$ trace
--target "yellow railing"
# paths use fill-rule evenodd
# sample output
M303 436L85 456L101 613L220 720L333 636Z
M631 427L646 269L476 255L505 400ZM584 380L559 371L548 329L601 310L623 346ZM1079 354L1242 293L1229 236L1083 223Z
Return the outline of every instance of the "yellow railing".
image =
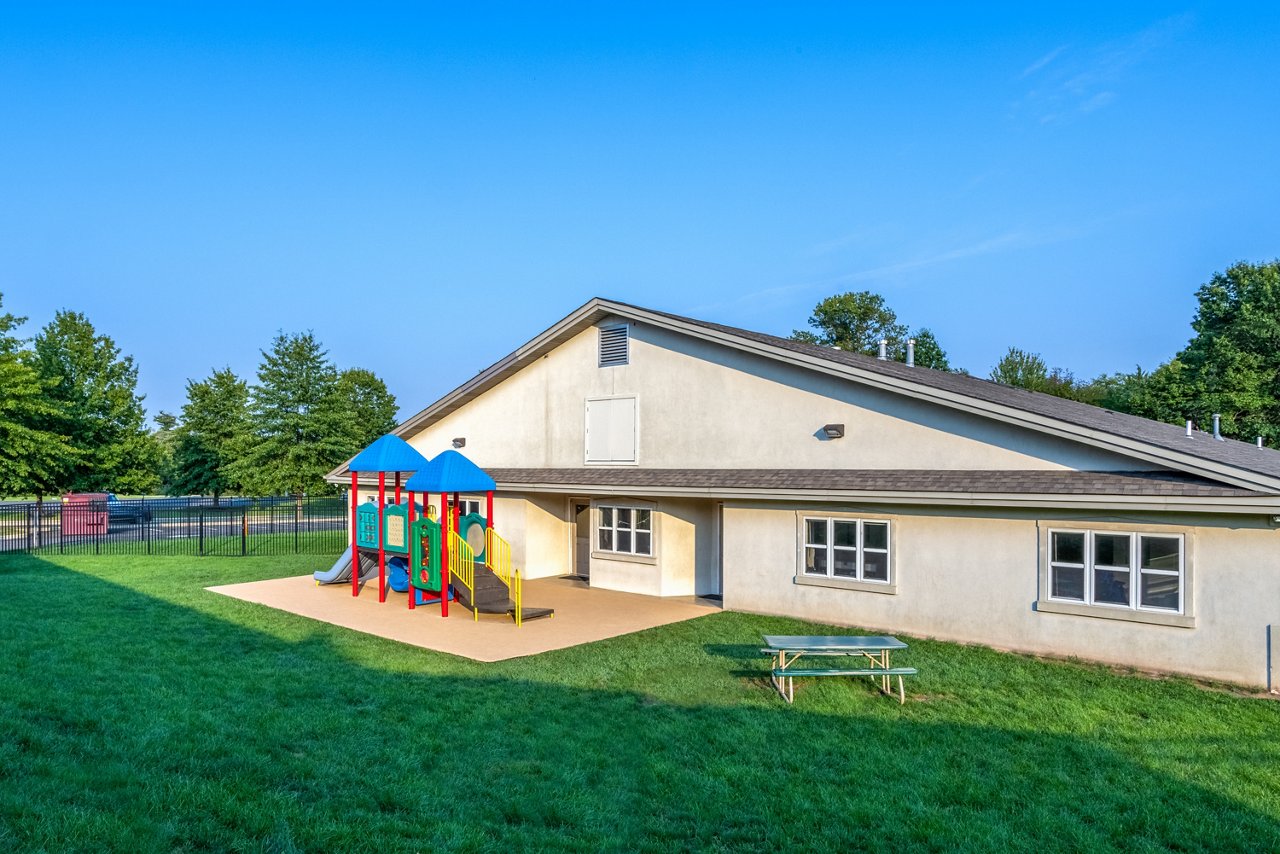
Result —
M474 552L468 543L455 531L451 531L449 535L448 553L449 557L449 570L450 580L460 583L468 589L473 613L473 620L478 621L478 611L475 600L474 559Z
M514 618L517 626L522 625L522 586L520 572L512 569L510 544L489 527L486 531L485 557L488 568L509 588L509 595L514 604Z

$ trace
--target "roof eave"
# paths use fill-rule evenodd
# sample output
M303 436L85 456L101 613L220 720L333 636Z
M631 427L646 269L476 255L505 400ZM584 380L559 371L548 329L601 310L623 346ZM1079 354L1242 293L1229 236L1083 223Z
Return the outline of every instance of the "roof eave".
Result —
M829 504L848 504L852 503L1005 508L1044 508L1086 511L1106 510L1267 515L1280 513L1280 495L1230 497L1127 495L1065 493L937 492L897 490L853 490L705 487L646 487L618 485L506 482L498 481L498 493L547 493L584 496L621 496L641 498L702 498L706 499Z
M619 316L681 333L766 358L798 365L815 371L1043 433L1087 444L1097 448L1243 488L1280 493L1280 477L1274 477L1136 440L949 391L801 353L685 321L673 316L595 297L533 339L401 423L392 433L405 438L469 402L505 375L515 372L564 338L607 316ZM331 482L346 469L347 460L325 476Z

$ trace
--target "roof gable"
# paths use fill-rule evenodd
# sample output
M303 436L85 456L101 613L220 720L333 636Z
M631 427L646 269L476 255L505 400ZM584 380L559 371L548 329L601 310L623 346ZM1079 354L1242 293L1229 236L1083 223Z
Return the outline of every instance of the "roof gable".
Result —
M401 436L410 436L457 409L580 332L607 319L620 318L648 324L823 373L1075 441L1151 463L1253 489L1280 490L1280 452L1230 440L1220 441L1196 432L1189 439L1182 428L968 376L901 364L608 300L594 299L515 351L402 423L395 432Z

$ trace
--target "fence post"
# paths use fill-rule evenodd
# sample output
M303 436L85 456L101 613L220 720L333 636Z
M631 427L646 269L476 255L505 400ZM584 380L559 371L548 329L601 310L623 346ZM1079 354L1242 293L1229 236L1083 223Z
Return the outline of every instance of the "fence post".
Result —
M32 516L35 511L35 507L31 505L27 505L26 509L27 547L28 550L34 550L34 538L32 524Z
M303 512L303 502L305 499L300 495L295 499L294 526L295 554L299 553L300 548L299 539L299 534L300 518Z
M198 525L199 547L199 555L204 556L204 518L203 507L199 508Z
M142 508L144 531L144 537L146 544L146 554L151 555L151 532L152 516L147 509L146 500L142 499Z
M241 555L243 556L247 555L247 519L248 507L246 506L242 508L242 550Z

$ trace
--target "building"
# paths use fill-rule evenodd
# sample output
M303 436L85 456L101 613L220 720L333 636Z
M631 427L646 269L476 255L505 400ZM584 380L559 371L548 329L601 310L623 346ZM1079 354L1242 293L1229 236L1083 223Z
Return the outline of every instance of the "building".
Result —
M977 379L821 347L596 298L403 423L396 432L428 457L458 445L498 481L497 524L529 578L576 573L595 586L658 596L721 595L726 609L775 614L1261 685L1271 684L1272 624L1280 624L1280 452ZM346 483L342 467L329 478Z

